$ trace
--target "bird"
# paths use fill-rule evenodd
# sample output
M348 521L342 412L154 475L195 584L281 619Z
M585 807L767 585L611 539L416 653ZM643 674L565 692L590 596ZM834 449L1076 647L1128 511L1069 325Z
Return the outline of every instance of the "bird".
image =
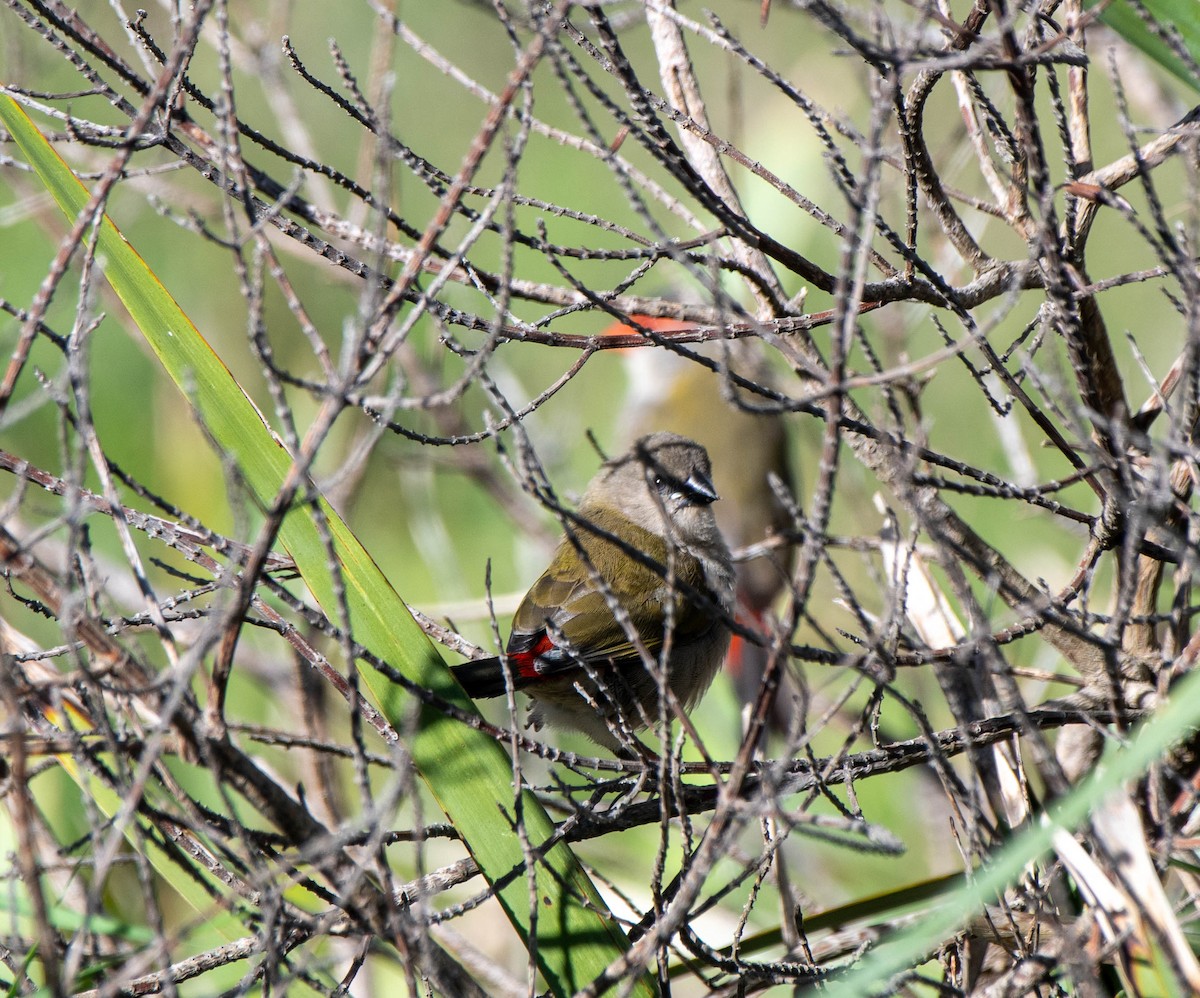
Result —
M778 413L756 412L730 402L722 375L660 346L621 350L628 373L631 394L622 407L632 438L650 429L686 432L703 445L715 463L714 480L723 498L715 513L724 538L734 550L793 533L791 512L779 501L769 480L773 477L790 494L796 489L787 423ZM769 636L773 608L789 584L791 550L784 548L768 556L739 561L736 567L737 621L747 630ZM766 645L754 644L735 634L725 664L740 703L754 704L770 657ZM746 340L727 344L688 345L691 350L730 365L735 372L752 381L771 385L771 371ZM787 735L795 719L795 681L786 669L778 676L781 684L766 719L771 730ZM639 326L663 334L693 328L689 323L635 314L631 318ZM634 326L617 323L604 330L607 336L637 332ZM752 407L762 401L743 395Z
M659 721L662 689L667 688L685 711L693 707L707 691L727 652L734 601L735 576L729 551L711 507L717 500L707 451L693 440L671 432L658 432L639 438L627 452L605 463L588 486L548 566L519 604L504 655L474 660L455 667L454 673L468 695L476 699L504 696L510 686L533 699L526 726L538 731L545 725L576 730L619 755L640 754L631 736Z

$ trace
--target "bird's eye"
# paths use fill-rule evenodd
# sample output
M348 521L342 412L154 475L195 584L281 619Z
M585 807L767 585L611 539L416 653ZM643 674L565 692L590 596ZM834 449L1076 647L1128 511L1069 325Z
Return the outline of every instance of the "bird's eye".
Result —
M678 500L683 495L678 482L674 479L664 474L654 476L653 483L655 490L663 501L672 500Z

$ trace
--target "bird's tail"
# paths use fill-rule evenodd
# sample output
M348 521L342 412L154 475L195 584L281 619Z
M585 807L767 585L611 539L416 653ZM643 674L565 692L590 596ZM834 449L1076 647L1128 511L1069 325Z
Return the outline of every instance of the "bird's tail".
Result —
M483 699L504 696L506 692L505 679L500 657L492 657L471 661L452 667L452 672L467 694L474 699Z

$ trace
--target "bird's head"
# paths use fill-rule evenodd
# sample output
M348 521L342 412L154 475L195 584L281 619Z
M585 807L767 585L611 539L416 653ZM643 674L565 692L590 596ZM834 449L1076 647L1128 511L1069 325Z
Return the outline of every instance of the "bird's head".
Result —
M712 483L710 462L705 448L689 439L673 433L659 432L639 439L628 452L608 462L589 488L584 502L614 509L642 528L662 536L674 530L685 544L710 544L719 536L711 506L719 497Z

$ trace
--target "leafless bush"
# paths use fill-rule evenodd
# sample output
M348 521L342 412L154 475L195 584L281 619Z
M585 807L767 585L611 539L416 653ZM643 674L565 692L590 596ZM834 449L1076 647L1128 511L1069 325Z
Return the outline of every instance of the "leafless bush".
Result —
M310 40L304 4L254 12L212 0L120 21L113 10L8 0L3 17L7 86L125 230L174 227L147 259L196 316L296 461L299 504L311 477L388 565L430 636L466 656L508 617L478 596L488 555L513 589L530 579L573 489L644 420L676 419L709 447L757 518L728 527L756 605L736 623L754 671L741 718L724 690L641 760L583 759L492 707L486 729L513 751L514 776L536 787L631 930L626 982L648 973L681 994L743 994L824 980L909 916L900 906L928 895L927 877L983 867L1190 671L1197 413L1196 116L1075 2L717 4L719 15L672 3L437 5L406 23L388 3L344 7L329 51ZM450 995L538 992L534 955L513 952L486 884L412 768L406 742L360 693L356 668L376 669L342 614L318 611L275 541L287 504L261 505L226 454L179 492L146 439L206 451L211 427L187 425L187 399L132 399L111 333L88 220L69 236L11 144L0 166L33 226L5 242L6 267L41 281L8 297L3 408L5 797L13 887L2 955L14 993L232 992L410 988ZM1142 993L1147 953L1178 989L1200 991L1200 967L1185 934L1194 916L1194 750L1186 746L1103 808L939 949L943 994ZM636 368L642 397L630 398L608 357L614 350L676 361ZM704 371L685 416L666 415L673 383ZM450 578L473 607L420 606ZM935 986L919 958L897 992ZM208 931L217 912L244 929L223 943ZM382 552L385 529L417 540ZM782 438L789 463L757 453ZM884 902L840 908L887 888Z

